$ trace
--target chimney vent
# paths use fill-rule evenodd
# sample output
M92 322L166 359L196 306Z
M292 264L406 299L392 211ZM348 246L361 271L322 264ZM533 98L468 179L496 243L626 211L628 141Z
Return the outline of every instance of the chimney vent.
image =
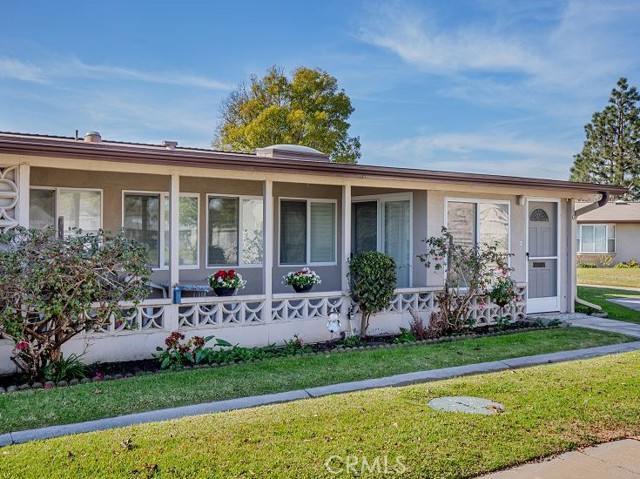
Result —
M90 131L85 134L84 138L84 142L87 143L101 143L102 139L101 140L101 136L98 132L94 131Z
M168 149L171 150L175 150L178 144L178 142L176 141L172 141L164 140L163 142L163 146Z

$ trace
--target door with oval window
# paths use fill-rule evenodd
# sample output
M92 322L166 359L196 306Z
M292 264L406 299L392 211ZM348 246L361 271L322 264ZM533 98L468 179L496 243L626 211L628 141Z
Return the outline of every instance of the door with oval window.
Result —
M528 289L527 312L532 313L559 311L558 272L558 203L554 201L528 201L527 268L528 272L527 277Z

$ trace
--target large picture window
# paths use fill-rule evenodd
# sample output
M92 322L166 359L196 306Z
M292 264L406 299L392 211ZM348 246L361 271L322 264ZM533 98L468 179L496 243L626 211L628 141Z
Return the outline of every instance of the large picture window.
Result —
M263 198L215 196L211 195L208 199L208 242L207 267L225 266L260 265L263 260Z
M283 199L280 203L280 265L336 264L336 202L325 200L303 200Z
M615 253L615 225L589 225L585 224L580 226L578 241L578 252L583 253Z
M63 188L53 188L49 189L31 188L30 193L30 227L38 229L49 227L56 228L59 216L63 218L64 235L72 234L72 228L79 228L84 232L98 232L102 227L102 192L98 190Z
M492 244L497 243L500 251L509 252L509 207L508 203L485 201L459 200L447 201L447 228L456 243L472 246L484 243Z
M170 196L166 193L125 192L123 200L123 227L127 237L134 238L147 245L149 254L149 265L155 268L168 267L170 260ZM179 199L179 265L186 268L199 266L199 194L182 193Z

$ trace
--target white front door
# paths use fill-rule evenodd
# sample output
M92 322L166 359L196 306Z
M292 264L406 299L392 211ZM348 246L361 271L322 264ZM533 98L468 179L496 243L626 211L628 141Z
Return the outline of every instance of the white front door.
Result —
M527 313L553 312L559 310L558 272L558 215L559 209L557 201L528 201L528 218L527 225L528 229L527 258L528 295L527 308Z

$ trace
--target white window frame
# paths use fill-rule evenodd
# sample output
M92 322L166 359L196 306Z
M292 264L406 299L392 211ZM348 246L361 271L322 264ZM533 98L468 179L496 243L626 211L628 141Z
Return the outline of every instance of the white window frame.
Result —
M54 191L55 193L55 203L54 207L55 213L53 229L57 232L59 213L60 195L60 191L73 191L96 192L100 192L100 230L104 230L104 194L103 189L97 188L62 187L34 186L30 186L29 189L39 190ZM67 225L65 225L65 230L67 230ZM66 231L62 233L66 235Z
M377 204L377 215L376 219L377 223L376 246L376 250L384 253L383 248L385 241L383 224L385 219L384 212L384 205L386 202L401 201L409 201L409 268L409 287L413 287L414 251L414 241L413 234L414 230L413 199L413 192L406 192L402 193L393 193L374 195L359 196L352 199L352 204L364 202L371 202L375 201ZM353 238L352 240L352 249L353 247ZM353 250L349 253L352 254Z
M165 232L164 228L165 220L164 201L170 196L170 192L157 191L135 190L122 190L121 205L121 227L124 228L124 221L125 213L124 209L125 199L125 195L156 195L160 196L159 215L160 230L159 239L159 267L152 267L152 271L166 271L170 269L169 265L165 264ZM201 247L200 242L201 233L200 210L200 194L196 193L180 192L179 197L194 197L198 199L198 212L197 216L198 228L197 264L193 265L179 265L179 270L193 270L200 269L200 251Z
M500 200L488 198L469 198L445 197L443 225L448 228L448 217L449 203L452 202L471 203L476 205L475 231L474 246L478 245L480 230L480 215L478 214L478 205L481 203L487 203L507 205L508 220L507 239L507 253L511 255L511 227L512 223L511 212L512 209L510 200ZM511 261L511 257L509 257L509 265Z
M294 268L308 266L336 266L338 262L338 201L335 199L320 199L310 198L288 197L280 197L278 203L278 223L277 227L278 237L278 266L284 268L289 267ZM293 201L306 202L306 262L302 264L282 264L280 256L281 254L281 226L282 218L281 207L283 201ZM335 260L332 262L311 262L311 203L328 203L333 204L335 209L334 240L334 252Z
M262 226L263 230L263 234L262 238L263 244L263 262L259 263L243 263L242 261L244 246L242 238L243 214L242 203L244 199L258 200L262 201L263 211L263 218L264 216L265 201L263 196L249 195L238 195L226 194L206 193L206 242L205 246L206 250L206 258L205 269L216 270L223 268L228 268L232 266L247 268L262 268L264 260L265 234L266 236L264 221ZM237 198L239 202L238 205L238 260L236 265L210 265L208 256L209 248L209 202L210 198Z
M616 254L617 250L617 229L615 223L580 223L577 233L578 246L578 254ZM586 252L582 250L583 245L582 238L583 237L582 230L584 226L592 227L601 226L605 226L606 247L607 251L603 252L596 251L590 252ZM608 250L609 235L610 227L614 226L614 234L613 238L614 244L614 249L611 253ZM594 242L594 250L595 248L595 241Z

